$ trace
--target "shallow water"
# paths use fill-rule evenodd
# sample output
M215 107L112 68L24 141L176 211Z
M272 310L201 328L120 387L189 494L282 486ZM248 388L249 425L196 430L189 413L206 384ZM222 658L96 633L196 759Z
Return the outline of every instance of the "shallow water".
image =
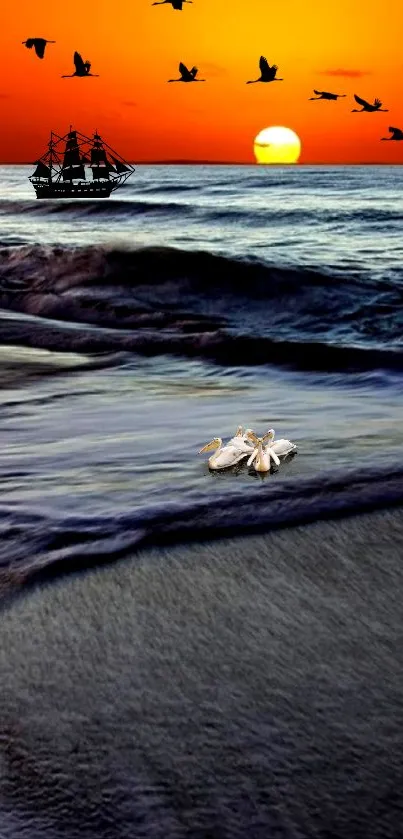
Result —
M273 525L394 503L402 496L403 347L402 342L403 247L401 238L403 167L139 167L129 183L109 201L35 201L25 167L0 167L0 242L1 433L0 478L2 535L1 562L6 568L34 568L101 552L113 556L145 538L188 537L188 522L199 521L199 535L229 530L236 505L236 528ZM298 454L263 479L243 464L227 473L211 473L199 449L214 436L232 437L238 423L262 433L270 427L298 444Z
M221 510L222 527L232 520L234 529L259 521L253 499L264 505L259 516L275 522L275 512L292 510L295 517L313 516L320 495L329 515L339 502L341 481L349 506L395 501L396 490L403 482L400 457L402 444L400 383L385 376L353 376L350 384L337 378L306 374L303 380L295 373L268 368L226 370L195 361L185 364L162 356L156 360L131 360L110 368L68 373L61 367L57 375L35 374L12 389L7 381L2 391L3 406L0 427L3 444L0 457L3 534L2 563L40 564L64 557L64 546L75 532L73 551L93 551L122 549L167 515L179 526L186 509L190 518L206 505L215 521ZM232 436L238 421L263 431L272 425L298 443L298 452L272 474L261 476L241 463L228 472L213 473L208 470L206 455L198 456L198 450L215 435ZM385 483L393 475L397 486L390 497ZM27 557L26 538L31 546Z

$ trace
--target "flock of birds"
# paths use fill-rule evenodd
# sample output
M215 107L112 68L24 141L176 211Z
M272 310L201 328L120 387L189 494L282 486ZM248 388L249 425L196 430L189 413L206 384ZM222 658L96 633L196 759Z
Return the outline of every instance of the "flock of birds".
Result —
M75 68L75 72L67 75L63 75L62 78L68 78L76 76L78 77L97 76L97 74L93 74L90 72L91 68L91 61L84 61L79 53L75 50L73 60ZM34 48L36 54L38 58L43 59L45 54L46 45L50 43L56 43L55 41L43 39L44 38L28 38L26 41L22 42L28 49Z
M224 445L221 438L215 438L200 450L199 454L214 450L214 454L208 460L209 468L213 470L220 470L232 467L248 456L247 466L253 466L256 472L270 472L272 461L276 466L280 466L280 458L289 456L297 451L297 446L287 439L274 440L275 434L274 429L270 429L262 438L257 437L252 429L243 430L243 426L239 426L234 437Z
M261 56L259 61L260 75L257 79L249 80L246 84L279 82L285 79L277 77L278 66L276 64L270 65L265 57ZM61 76L63 78L97 76L91 72L91 62L83 60L79 52L75 51L73 58L75 73ZM360 109L354 108L351 113L362 113L389 112L382 108L382 102L376 97L372 103L354 94L354 98ZM198 68L195 66L190 69L181 61L179 67L180 78L167 80L171 83L176 82L188 83L197 82L203 82L207 80L198 78ZM42 38L29 38L22 43L29 49L34 49L38 58L43 59L45 54L46 45L56 42ZM345 98L347 94L340 94L327 91L321 91L314 89L315 97L310 97L309 101L317 101L321 100L336 101L340 98ZM182 11L184 3L192 3L192 0L157 0L151 4L155 6L169 4L175 10ZM403 130L397 127L390 126L388 130L391 136L381 138L382 140L403 141Z

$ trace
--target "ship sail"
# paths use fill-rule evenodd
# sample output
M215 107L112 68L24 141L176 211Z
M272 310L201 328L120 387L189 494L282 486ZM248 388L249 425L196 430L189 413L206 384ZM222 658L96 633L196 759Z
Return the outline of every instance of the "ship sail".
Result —
M51 177L51 172L50 168L41 161L38 161L37 164L35 171L31 177L34 177L50 179Z
M107 165L103 166L99 165L92 165L92 174L93 180L104 179L109 179L109 168Z
M130 171L130 168L114 157L112 156L116 169L117 173L119 174Z
M75 131L72 131L68 134L62 167L62 177L64 181L76 179L85 180L85 170L83 165L77 140L77 135Z
M91 150L91 162L90 164L92 171L93 180L98 180L100 179L109 180L110 173L116 173L116 169L108 159L107 155L100 136L96 133L94 136L93 144Z
M107 159L105 150L100 143L95 143L91 151L91 165L97 165L101 163L107 165Z
M64 167L62 169L62 175L63 181L70 181L75 179L86 180L85 169L81 163L80 165L75 165Z
M63 167L69 166L80 165L82 161L81 160L80 153L78 147L74 148L69 148L71 149L66 148L65 154L64 154Z
M101 179L109 179L110 173L116 173L116 169L106 158L106 162L104 165L100 164L91 164L92 174L94 180Z

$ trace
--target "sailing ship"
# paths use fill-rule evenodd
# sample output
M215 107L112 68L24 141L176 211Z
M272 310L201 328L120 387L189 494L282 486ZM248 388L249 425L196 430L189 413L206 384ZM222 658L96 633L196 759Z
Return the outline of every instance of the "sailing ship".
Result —
M46 152L36 163L36 169L29 179L35 190L37 198L106 198L126 181L135 170L133 166L128 163L104 141L96 131L91 139L70 127L70 131L63 138L52 131Z

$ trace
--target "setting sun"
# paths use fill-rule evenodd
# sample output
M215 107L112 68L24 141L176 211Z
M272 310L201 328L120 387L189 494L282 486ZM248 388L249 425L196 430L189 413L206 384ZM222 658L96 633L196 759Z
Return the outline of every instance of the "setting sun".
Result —
M257 163L262 164L287 164L296 163L299 159L301 151L301 143L297 134L292 130L288 128L280 126L272 126L259 132L254 141L254 151Z

